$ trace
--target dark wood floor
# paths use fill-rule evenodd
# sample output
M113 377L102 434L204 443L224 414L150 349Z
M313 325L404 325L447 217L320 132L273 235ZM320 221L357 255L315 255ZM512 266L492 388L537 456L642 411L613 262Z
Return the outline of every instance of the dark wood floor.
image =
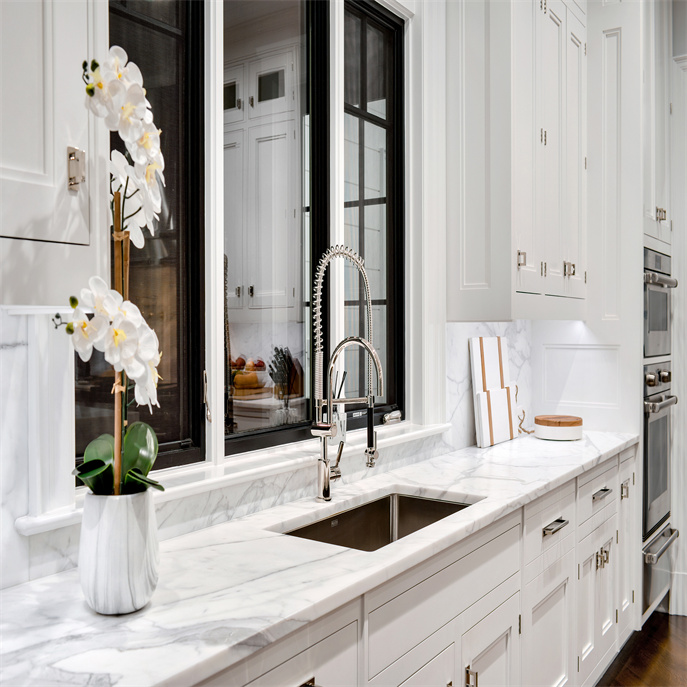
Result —
M679 616L671 616L655 611L645 624L641 632L636 632L628 641L616 659L598 683L596 687L670 687L687 686L687 617Z

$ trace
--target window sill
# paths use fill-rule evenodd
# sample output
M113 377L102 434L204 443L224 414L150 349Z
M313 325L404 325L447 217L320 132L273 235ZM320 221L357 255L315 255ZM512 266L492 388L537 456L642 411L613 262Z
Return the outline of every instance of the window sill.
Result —
M314 439L284 446L270 448L224 459L220 465L204 464L158 471L155 477L166 486L166 491L154 493L156 503L178 500L234 485L312 466L314 480L315 467L319 454L318 442ZM86 492L85 486L76 489L75 508L53 510L37 516L23 516L15 519L15 526L20 535L29 536L79 524L81 520L83 500ZM378 448L383 449L442 434L450 429L450 424L415 425L408 421L378 429ZM348 432L345 452L362 451L366 442L366 429L360 429Z

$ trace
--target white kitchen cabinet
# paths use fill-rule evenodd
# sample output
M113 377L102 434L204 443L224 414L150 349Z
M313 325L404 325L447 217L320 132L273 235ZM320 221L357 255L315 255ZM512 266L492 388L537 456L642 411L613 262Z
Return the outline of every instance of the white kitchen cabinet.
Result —
M475 624L464 631L461 637L461 666L465 671L465 687L505 687L521 684L520 675L520 604L519 593L516 593Z
M617 549L617 599L618 621L618 645L622 646L634 629L635 621L635 604L636 572L638 561L638 551L641 547L638 523L640 495L637 488L635 469L635 451L632 447L620 456Z
M573 2L574 12L561 0L504 3L500 2L466 3L450 0L447 5L448 33L459 38L447 44L447 115L452 125L447 132L447 183L452 192L447 201L447 311L449 320L554 319L584 319L586 280L586 177L584 170L586 151L586 74L584 12Z
M224 125L225 251L227 267L226 299L232 322L255 322L264 320L263 310L282 310L282 315L271 314L270 319L290 319L299 315L293 309L301 290L299 266L302 246L301 225L300 175L294 173L300 164L297 106L295 94L295 50L290 49L225 66L224 74L225 98Z
M40 0L36 2L0 2L0 120L0 305L28 305L65 306L70 295L77 294L95 273L109 281L109 232L107 218L109 135L103 122L90 113L84 105L85 87L78 73L83 60L107 51L107 5L90 0L77 0L67 3ZM74 154L82 163L69 163L70 149L79 149ZM77 183L70 186L71 175Z
M644 233L655 241L649 246L660 251L670 253L672 218L670 194L670 125L671 107L670 66L672 62L672 4L663 0L649 0L643 4L643 107L644 147L643 156L644 178L644 218Z

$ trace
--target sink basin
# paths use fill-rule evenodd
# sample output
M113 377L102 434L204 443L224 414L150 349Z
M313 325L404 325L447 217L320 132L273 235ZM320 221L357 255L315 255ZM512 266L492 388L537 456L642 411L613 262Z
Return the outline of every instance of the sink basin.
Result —
M368 552L374 551L467 507L471 504L392 493L383 497L287 532L285 534Z

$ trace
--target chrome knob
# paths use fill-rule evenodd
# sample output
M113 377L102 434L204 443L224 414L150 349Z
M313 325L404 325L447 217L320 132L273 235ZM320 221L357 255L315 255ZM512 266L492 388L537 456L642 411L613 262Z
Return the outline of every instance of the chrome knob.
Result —
M660 383L667 383L671 382L671 372L666 370L658 370L657 372L659 379Z
M645 376L645 380L646 386L651 387L657 386L659 382L658 377L658 375L654 373L647 373Z

